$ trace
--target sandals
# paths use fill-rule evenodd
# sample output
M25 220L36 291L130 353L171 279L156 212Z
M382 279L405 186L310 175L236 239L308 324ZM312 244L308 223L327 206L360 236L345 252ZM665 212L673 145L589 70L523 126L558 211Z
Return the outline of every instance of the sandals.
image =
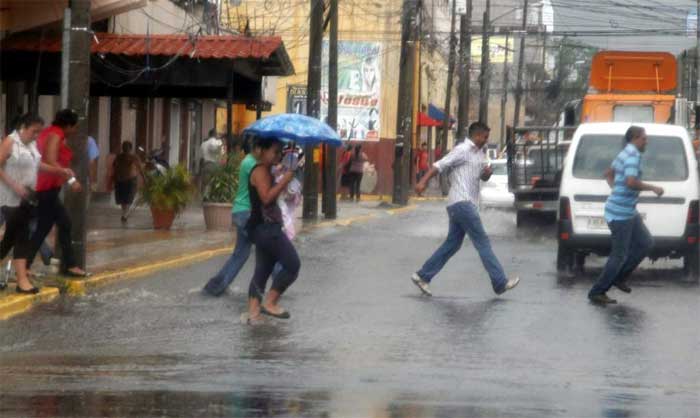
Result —
M289 319L291 316L289 312L287 311L283 311L279 313L274 313L268 310L263 306L261 306L261 312L263 315L267 315L275 318L282 319Z
M79 273L73 272L69 270L62 271L62 275L69 277L78 278L87 278L91 276L92 274L88 272Z

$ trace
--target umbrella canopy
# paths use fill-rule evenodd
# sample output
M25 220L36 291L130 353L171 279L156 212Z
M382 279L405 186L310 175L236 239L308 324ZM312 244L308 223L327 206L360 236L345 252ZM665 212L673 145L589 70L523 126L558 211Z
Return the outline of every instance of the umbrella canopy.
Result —
M265 138L276 138L288 141L292 141L300 145L311 145L326 144L336 146L343 145L337 132L324 122L304 115L296 114L280 114L263 118L257 121L245 129L244 132Z

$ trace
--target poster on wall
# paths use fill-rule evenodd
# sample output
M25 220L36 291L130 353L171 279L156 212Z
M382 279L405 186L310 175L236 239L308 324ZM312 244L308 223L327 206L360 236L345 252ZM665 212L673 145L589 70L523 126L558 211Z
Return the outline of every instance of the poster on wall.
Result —
M289 85L287 95L287 113L306 114L307 100L307 85Z
M381 43L356 41L339 41L338 48L338 132L343 140L359 141L364 140L379 140L380 108L381 78ZM321 118L325 120L328 113L328 42L324 39L323 46L323 57Z

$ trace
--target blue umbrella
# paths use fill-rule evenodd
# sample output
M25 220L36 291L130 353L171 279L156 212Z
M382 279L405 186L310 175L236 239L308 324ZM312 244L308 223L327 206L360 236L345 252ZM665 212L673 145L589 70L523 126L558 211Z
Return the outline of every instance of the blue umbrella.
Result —
M324 122L304 115L296 114L280 114L263 118L257 121L243 131L264 138L277 138L283 140L294 142L300 145L311 145L326 144L336 146L341 146L342 142L337 132Z

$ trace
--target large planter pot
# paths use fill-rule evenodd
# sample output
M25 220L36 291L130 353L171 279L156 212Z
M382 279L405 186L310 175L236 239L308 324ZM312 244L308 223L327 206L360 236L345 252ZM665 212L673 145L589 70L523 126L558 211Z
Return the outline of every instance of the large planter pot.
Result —
M219 203L203 202L203 211L206 228L208 230L230 231L232 228L232 204L228 203Z
M171 210L162 210L151 207L151 211L153 220L153 225L154 229L159 230L167 230L171 229L174 219L176 215L176 212Z

